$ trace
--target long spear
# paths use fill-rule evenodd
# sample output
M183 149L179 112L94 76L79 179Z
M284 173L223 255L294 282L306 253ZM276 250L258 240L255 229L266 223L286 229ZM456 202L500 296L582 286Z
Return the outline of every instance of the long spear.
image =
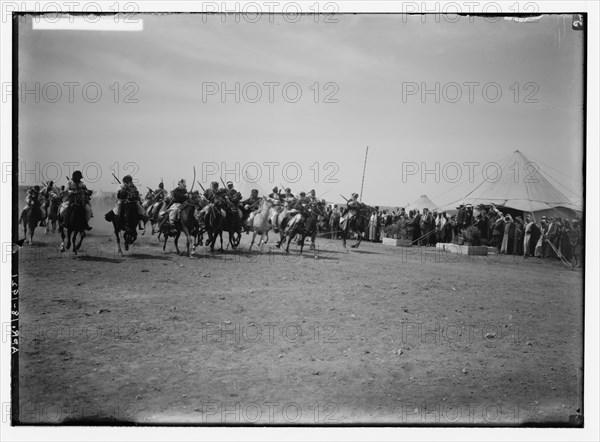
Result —
M367 146L366 149L364 164L362 179L361 185L361 189L359 201L362 201L362 195L363 191L365 174L366 170L367 160L369 146Z
M206 191L202 184L198 181L197 181L201 188L204 193Z

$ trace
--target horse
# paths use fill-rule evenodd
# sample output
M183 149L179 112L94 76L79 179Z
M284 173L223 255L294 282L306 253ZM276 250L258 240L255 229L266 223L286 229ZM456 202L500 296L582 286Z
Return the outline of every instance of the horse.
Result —
M160 236L161 234L160 229L156 229L160 222L159 214L163 209L165 205L165 201L158 201L156 194L150 189L149 189L143 201L142 206L146 212L148 216L147 220L144 223L144 229L141 234L144 235L146 230L146 225L149 221L152 229L151 233L153 236L158 230L159 234L158 238L160 241Z
M275 233L279 232L280 236L279 244L281 244L285 238L284 230L287 224L287 220L290 210L288 207L287 203L283 205L283 209L278 202L275 206L275 202L270 210L269 217L270 222Z
M23 229L26 238L27 236L27 232L29 227L29 240L27 241L29 245L33 244L33 237L35 229L42 220L42 209L39 201L35 201L32 205L28 206L21 214L19 221L19 224L23 224Z
M223 230L228 232L229 236L229 245L234 249L238 247L241 240L241 235L243 227L241 218L239 217L239 213L236 207L232 207L226 211L226 216L224 220L223 226Z
M220 250L223 251L223 241L222 236L224 220L225 218L221 212L221 203L219 202L209 204L203 218L204 224L204 230L207 232L208 238L205 245L209 246L212 253L218 236L220 239Z
M171 226L165 222L161 223L159 230L159 235L161 232L164 236L163 251L165 251L168 237L174 237L174 242L177 254L181 254L178 246L178 240L182 231L186 237L186 243L187 253L190 258L194 254L197 243L194 241L192 250L190 250L191 238L196 238L200 230L200 226L195 214L195 213L199 206L190 201L183 202L179 213L179 217L175 222L174 226Z
M46 224L45 233L46 235L49 231L51 223L52 227L52 233L56 232L58 217L58 210L61 204L61 200L60 196L56 195L51 195L49 201L46 213Z
M77 201L70 204L63 217L58 216L59 230L62 241L60 248L61 253L70 248L73 243L73 253L76 255L82 244L83 240L86 235L86 218L85 201ZM64 244L65 236L65 227L67 231L67 240L66 249ZM79 243L76 244L77 234L79 233L80 235Z
M255 212L250 224L248 225L253 234L249 250L250 252L254 244L256 236L260 233L260 240L258 245L262 251L262 246L268 242L268 233L272 226L270 219L271 211L274 203L268 199L263 197L260 202L259 208Z
M126 200L122 201L119 216L115 215L112 209L106 213L105 220L112 223L118 247L118 253L123 257L123 252L121 248L120 236L120 232L123 231L124 245L126 251L129 250L129 246L133 244L137 238L137 228L140 217L137 210L137 199L131 198Z
M315 246L315 241L318 231L320 218L324 219L324 209L325 203L320 201L310 203L303 214L299 213L294 214L291 218L287 215L283 220L281 225L282 233L282 237L276 246L279 248L287 236L286 253L289 253L289 246L292 240L298 235L300 238L298 243L300 246L300 254L302 254L306 237L310 237L311 241L310 250L314 250Z
M344 219L340 224L340 232L344 248L346 248L346 240L349 239L352 232L357 233L357 243L351 246L351 248L358 248L363 238L364 233L368 227L369 219L369 215L374 209L368 206L364 206L366 207L356 210L356 214L350 219L348 219L350 210L346 210L343 215Z

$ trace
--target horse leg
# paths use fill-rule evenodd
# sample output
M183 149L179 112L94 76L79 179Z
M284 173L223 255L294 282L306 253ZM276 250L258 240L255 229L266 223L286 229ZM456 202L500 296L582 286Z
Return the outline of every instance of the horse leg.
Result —
M81 231L83 232L80 232L80 238L78 243L76 247L75 244L75 239L77 232L74 233L74 237L73 241L74 247L74 253L77 254L77 252L81 247L84 237L86 236L85 231Z
M59 231L61 235L62 243L61 241L60 249L61 253L65 251L65 247L64 242L65 239L64 228L63 226L59 226Z
M359 246L362 241L362 233L358 232L357 235L357 243L350 247L354 248L358 248Z
M67 227L67 241L66 248L68 251L71 247L72 240L71 242L72 231L70 229L70 227Z
M180 251L178 247L178 240L180 236L181 232L182 231L178 230L174 238L174 243L176 250L176 252L179 256L180 252Z
M286 246L286 253L289 254L289 246L291 242L295 236L295 232L294 231L290 231L289 233L288 231L288 238Z
M220 249L219 249L222 253L223 249L223 240L222 235L223 237L223 232L222 229L219 233L220 245ZM216 241L216 238L215 239Z
M30 239L29 243L30 245L33 244L33 238L36 226L37 223L29 226L30 234Z
M268 231L266 232L262 232L261 235L260 241L259 245L261 249L261 251L263 250L263 246L265 245L267 241L265 240L265 236L266 234L268 240Z
M118 254L121 256L123 256L123 252L121 248L119 229L116 225L114 227L114 231L118 247Z
M163 250L164 252L166 248L166 244L168 239L168 235L164 234L163 236L164 240L163 245ZM161 231L163 230L159 231L159 239L160 237L160 233L164 233Z
M45 232L44 232L46 236L49 232L50 224L50 220L48 217L45 221Z
M190 236L189 232L185 226L183 227L183 231L186 237L186 243L187 253L189 257L192 257L193 253L193 252L190 251L190 242L191 244Z

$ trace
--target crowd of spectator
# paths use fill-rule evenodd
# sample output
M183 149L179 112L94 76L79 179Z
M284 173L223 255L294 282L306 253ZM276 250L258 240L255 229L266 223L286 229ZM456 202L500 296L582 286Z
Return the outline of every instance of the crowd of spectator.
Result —
M489 246L496 248L497 253L544 259L551 258L560 258L580 267L582 252L583 236L581 221L577 219L564 219L560 216L542 216L535 220L531 214L525 215L525 219L520 216L502 212L495 205L479 206L476 215L470 203L458 207L457 213L450 215L446 212L431 210L425 208L421 211L417 209L406 211L403 207L391 211L375 209L371 214L368 229L365 233L365 241L382 242L383 237L401 239L412 245L433 246L438 242Z

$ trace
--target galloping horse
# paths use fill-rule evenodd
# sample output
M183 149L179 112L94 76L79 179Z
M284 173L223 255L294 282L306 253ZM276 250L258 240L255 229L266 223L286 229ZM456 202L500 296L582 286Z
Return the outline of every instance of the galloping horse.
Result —
M156 231L161 231L157 227L160 221L159 217L159 213L163 210L164 205L164 201L157 201L157 198L154 192L150 188L143 201L142 206L146 212L148 216L147 220L144 224L144 230L142 231L142 235L145 235L146 225L149 221L152 229L151 234L153 235ZM159 240L160 238L160 232L159 233Z
M225 218L221 212L221 204L218 202L209 204L208 208L204 216L204 228L207 233L208 237L205 245L210 246L211 252L214 252L214 248L217 237L220 237L220 250L223 251L223 242L222 237L224 218Z
M86 235L86 218L85 201L81 200L70 204L63 218L60 215L58 220L59 224L59 231L61 235L62 241L60 248L61 253L69 249L73 243L73 252L75 255L80 248L83 240ZM67 240L66 249L64 244L65 236L65 227L67 231ZM75 244L78 232L80 235L79 243Z
M226 211L226 216L223 223L223 230L228 232L229 236L229 243L233 249L237 248L241 240L242 224L237 207L228 207L224 210Z
M133 244L137 238L137 228L140 218L140 217L137 211L137 200L133 198L123 201L120 210L120 216L115 215L112 209L105 214L105 221L112 222L118 247L118 252L122 257L123 253L121 247L120 236L120 232L123 231L124 245L126 251L129 250L129 246Z
M319 219L324 217L325 203L320 201L314 201L307 206L304 214L297 213L291 218L284 219L282 226L283 239L277 245L278 248L287 236L286 253L289 253L289 244L296 235L300 235L301 238L299 242L300 248L300 254L302 254L306 237L310 237L311 241L310 250L314 250L315 246L315 241L318 231Z
M42 220L42 211L41 206L39 200L35 200L33 204L26 208L22 213L19 220L19 224L23 224L23 229L26 238L28 229L29 227L29 236L28 243L30 246L33 242L33 237L35 229Z
M350 238L352 232L357 233L357 243L351 246L351 248L358 248L363 238L364 233L368 227L369 219L369 215L374 209L369 206L365 206L365 207L355 211L355 215L349 219L348 219L350 211L346 209L345 213L342 215L344 219L340 224L340 232L342 239L344 248L346 248L346 240Z
M253 233L252 240L249 249L250 252L254 244L257 234L260 234L260 240L258 245L262 251L262 246L268 242L268 232L272 227L270 219L271 209L273 206L273 202L265 197L260 199L260 204L251 221L253 221L248 226Z
M50 196L49 203L47 208L46 219L46 226L45 231L46 235L49 232L50 224L52 225L52 233L56 232L58 217L58 210L61 204L61 199L59 195L54 194Z
M183 203L179 213L179 217L175 222L175 224L171 230L170 226L165 222L161 223L159 231L164 236L163 251L165 251L168 237L174 237L174 243L177 254L181 254L178 246L178 240L182 231L186 236L186 241L187 253L190 258L194 254L197 243L194 241L192 250L190 250L191 239L196 238L199 233L200 226L194 212L200 207L189 200Z

